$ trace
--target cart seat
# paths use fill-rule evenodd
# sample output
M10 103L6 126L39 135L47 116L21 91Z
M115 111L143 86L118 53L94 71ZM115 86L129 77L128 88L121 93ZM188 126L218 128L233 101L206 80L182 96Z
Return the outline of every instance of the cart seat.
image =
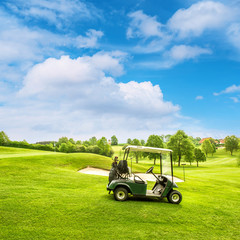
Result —
M140 184L146 184L148 183L137 175L134 175L134 182Z

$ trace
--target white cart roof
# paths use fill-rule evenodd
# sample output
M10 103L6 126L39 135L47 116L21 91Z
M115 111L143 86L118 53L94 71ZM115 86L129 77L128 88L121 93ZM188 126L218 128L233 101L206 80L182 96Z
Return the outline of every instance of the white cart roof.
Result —
M130 145L126 147L125 150L128 149L130 149L130 151L138 151L143 152L158 153L169 153L173 151L171 149L157 148L152 147L138 146L137 146Z

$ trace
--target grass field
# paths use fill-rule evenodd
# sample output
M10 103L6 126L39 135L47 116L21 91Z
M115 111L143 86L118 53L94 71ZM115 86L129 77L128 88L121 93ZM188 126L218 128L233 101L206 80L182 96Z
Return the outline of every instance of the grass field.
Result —
M83 167L89 166L110 169L111 159L99 155L79 153L73 154L68 154L0 147L0 239L142 239L240 239L239 227L240 223L240 169L237 165L237 155L231 156L220 149L213 157L209 157L206 163L201 163L199 169L195 166L186 166L186 182L178 184L183 197L183 202L179 205L168 204L166 200L162 201L132 198L125 202L118 202L113 199L113 195L108 195L106 189L107 177L87 175L76 172ZM134 171L145 171L152 163L144 160L137 165L133 164ZM178 175L182 174L182 168L175 167L174 171Z

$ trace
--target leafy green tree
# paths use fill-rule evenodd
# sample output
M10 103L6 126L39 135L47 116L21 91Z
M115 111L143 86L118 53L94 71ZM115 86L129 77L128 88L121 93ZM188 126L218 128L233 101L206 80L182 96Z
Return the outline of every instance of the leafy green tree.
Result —
M198 167L198 163L201 162L205 162L206 161L206 157L203 151L199 148L195 148L194 151L194 158L197 163L197 167Z
M164 136L165 141L166 143L169 142L170 139L172 135L168 134Z
M91 145L89 141L88 140L84 140L86 141L83 141L83 145L87 147Z
M93 145L97 145L97 138L95 136L89 139L89 141L90 145L95 146Z
M86 152L86 148L87 150L86 146L82 145L78 145L80 146L77 146L78 151L81 152Z
M178 165L179 167L182 159L182 157L183 157L187 155L188 157L193 151L194 147L193 143L189 139L187 134L182 130L178 130L176 134L171 136L171 137L167 145L167 147L173 150L173 159L178 161Z
M207 139L203 141L202 146L202 151L206 154L206 158L208 153L212 153L214 150L212 145L209 139Z
M216 154L216 145L214 144L212 144L212 157L215 152Z
M191 166L193 161L194 163L194 155L193 151L188 151L186 155L184 157L185 162L189 162L190 164Z
M0 135L0 145L5 146L3 145L8 145L8 144L10 141L8 137L3 130L2 132L1 130Z
M70 141L67 143L67 152L69 153L76 152L76 145L74 144Z
M227 136L225 139L225 147L226 151L230 151L231 154L231 156L234 150L237 151L239 148L239 139L234 135L230 136Z
M210 141L212 145L216 146L216 144L217 144L215 139L211 138L209 138L209 142Z
M165 138L164 134L158 136L162 139L163 143L165 139Z
M67 153L68 151L68 147L67 143L61 143L60 148L59 146L59 151L62 152Z
M199 146L201 144L199 142L202 139L198 137L198 138L193 138L192 136L189 136L189 138L195 146ZM199 140L200 139L200 140Z
M100 154L103 155L111 157L114 153L111 147L108 143L107 139L104 137L103 137L97 141L97 145L100 149Z
M157 135L150 135L148 138L147 143L146 141L146 146L152 147L163 148L164 146L163 141L161 137ZM149 159L154 159L154 166L156 163L156 159L160 157L160 155L155 153L148 153L144 154L147 155Z
M111 138L111 145L118 145L118 140L116 136L114 134Z
M145 141L146 140L141 139L143 140L140 140L142 146L144 146L146 144Z
M74 138L70 138L69 141L71 143L75 145L77 143L72 139Z
M131 144L132 141L129 137L127 140L127 144Z
M140 156L141 156L141 152L132 152L132 153L134 156L136 160L136 162L137 164ZM136 138L132 140L131 144L137 146L141 146L141 142L137 139Z
M99 154L101 149L97 146L95 145L93 146L91 146L87 147L86 151L90 153L92 153Z
M59 138L58 143L57 141L56 145L58 148L62 143L66 143L67 144L69 140L68 139L67 137L63 137Z

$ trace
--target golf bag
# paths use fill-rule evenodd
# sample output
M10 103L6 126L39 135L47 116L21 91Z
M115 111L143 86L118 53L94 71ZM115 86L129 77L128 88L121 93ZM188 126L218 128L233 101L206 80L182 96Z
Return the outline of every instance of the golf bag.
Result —
M127 160L120 160L117 167L119 174L129 174L128 163L127 165Z
M128 165L126 160L120 160L118 164L112 164L112 167L109 173L109 183L111 183L111 181L117 179L122 178L126 179L127 177L128 179L129 173Z

